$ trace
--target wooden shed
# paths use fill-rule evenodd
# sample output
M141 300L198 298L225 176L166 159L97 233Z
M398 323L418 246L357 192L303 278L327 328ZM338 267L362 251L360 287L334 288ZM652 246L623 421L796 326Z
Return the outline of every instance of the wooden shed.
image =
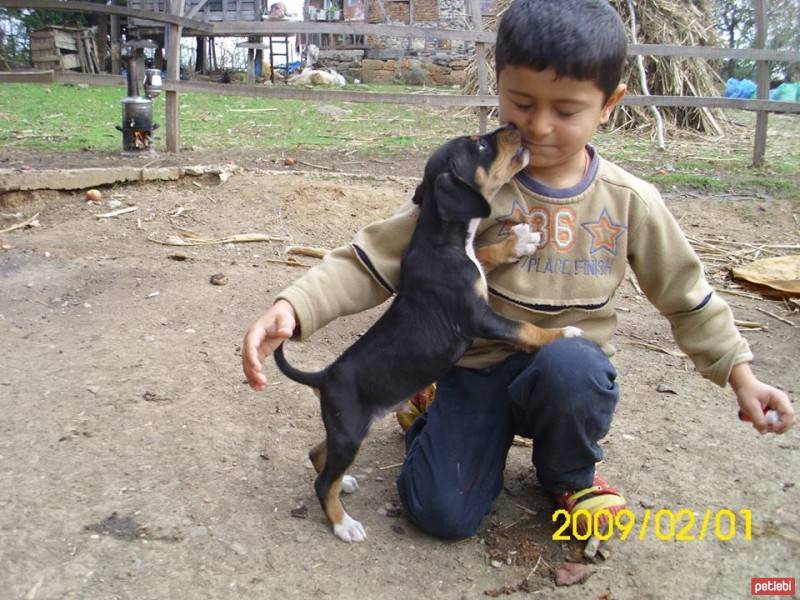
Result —
M235 21L261 21L268 8L266 0L186 0L184 11L185 17L194 18L206 22ZM128 0L127 4L129 8L159 12L167 12L166 5L166 0ZM145 29L154 28L159 30L163 29L163 25L151 21L129 17L129 26ZM183 35L192 35L195 33L187 30Z
M98 73L102 70L98 60L94 34L92 29L50 26L30 33L30 40L33 67L40 70L53 70L57 71L79 69L88 73Z

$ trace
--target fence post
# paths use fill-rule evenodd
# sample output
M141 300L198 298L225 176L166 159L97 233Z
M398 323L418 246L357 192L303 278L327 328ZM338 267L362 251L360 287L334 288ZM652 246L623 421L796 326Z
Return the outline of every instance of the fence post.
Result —
M167 152L174 153L179 152L180 141L179 126L179 103L178 92L166 90L166 136ZM167 80L177 82L180 78L180 46L182 27L171 24L168 26L167 53ZM175 15L182 16L184 11L184 0L169 0L168 11Z
M488 77L486 51L486 46L484 42L475 42L475 58L478 76L479 90L479 94L484 96L488 94ZM482 31L483 27L481 5L480 0L468 0L470 4L470 9L474 31ZM486 133L487 129L488 108L484 106L479 106L479 130L480 134Z
M752 166L757 167L763 166L765 157L768 119L768 112L760 109L757 114ZM767 23L766 4L765 0L752 0L755 13L756 31L755 48L765 48L767 36ZM770 73L768 60L757 61L757 97L761 100L769 100Z

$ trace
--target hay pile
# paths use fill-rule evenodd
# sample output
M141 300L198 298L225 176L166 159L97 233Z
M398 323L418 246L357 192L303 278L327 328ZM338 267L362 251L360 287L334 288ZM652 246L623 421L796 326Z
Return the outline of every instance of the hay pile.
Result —
M686 46L717 46L717 41L710 0L637 0L636 5L636 44L672 44ZM716 61L675 57L643 57L649 91L653 95L684 96L718 96L723 85ZM716 109L681 107L658 107L668 130L685 130L722 135L727 121L723 113ZM655 123L649 108L644 106L623 106L615 110L610 127L626 129L653 128ZM641 78L635 61L631 56L623 80L632 96L642 94ZM497 14L485 19L484 28L496 31L501 16L512 0L496 0ZM465 94L478 94L477 68L471 60L463 89ZM625 21L631 41L631 21L628 0L609 0ZM490 46L486 49L489 66L489 89L491 93L497 93L494 69L494 47Z

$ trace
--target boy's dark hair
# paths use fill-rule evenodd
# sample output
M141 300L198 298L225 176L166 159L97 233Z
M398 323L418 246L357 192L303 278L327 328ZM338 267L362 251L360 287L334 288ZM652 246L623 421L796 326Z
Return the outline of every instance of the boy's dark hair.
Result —
M620 82L626 57L627 42L624 25L619 15L607 0L514 0L503 16L498 29L496 45L496 73L498 77L505 66L523 66L539 71L552 68L558 76L568 76L578 80L592 80L603 92L607 101Z

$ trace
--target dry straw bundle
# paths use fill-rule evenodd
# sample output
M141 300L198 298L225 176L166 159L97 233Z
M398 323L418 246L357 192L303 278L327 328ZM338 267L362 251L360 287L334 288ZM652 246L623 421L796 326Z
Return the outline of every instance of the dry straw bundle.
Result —
M610 0L628 26L629 40L635 39L637 44L664 44L688 46L715 46L717 42L710 0L638 0L635 4L626 0ZM653 95L682 96L718 96L723 84L718 72L719 65L715 61L677 57L644 57L643 61L649 93ZM661 107L660 111L667 128L722 135L727 122L722 112L714 109L687 107ZM652 113L646 106L622 106L614 113L610 127L627 129L652 128L655 124ZM634 60L630 59L623 80L627 85L629 94L638 95L643 93L640 73ZM512 0L496 0L496 14L484 19L485 29L496 31L500 18ZM464 94L478 94L477 69L473 60L468 67L464 87ZM491 45L487 50L489 65L489 88L492 93L497 92L494 70L494 49ZM630 6L635 6L635 38L632 34Z

